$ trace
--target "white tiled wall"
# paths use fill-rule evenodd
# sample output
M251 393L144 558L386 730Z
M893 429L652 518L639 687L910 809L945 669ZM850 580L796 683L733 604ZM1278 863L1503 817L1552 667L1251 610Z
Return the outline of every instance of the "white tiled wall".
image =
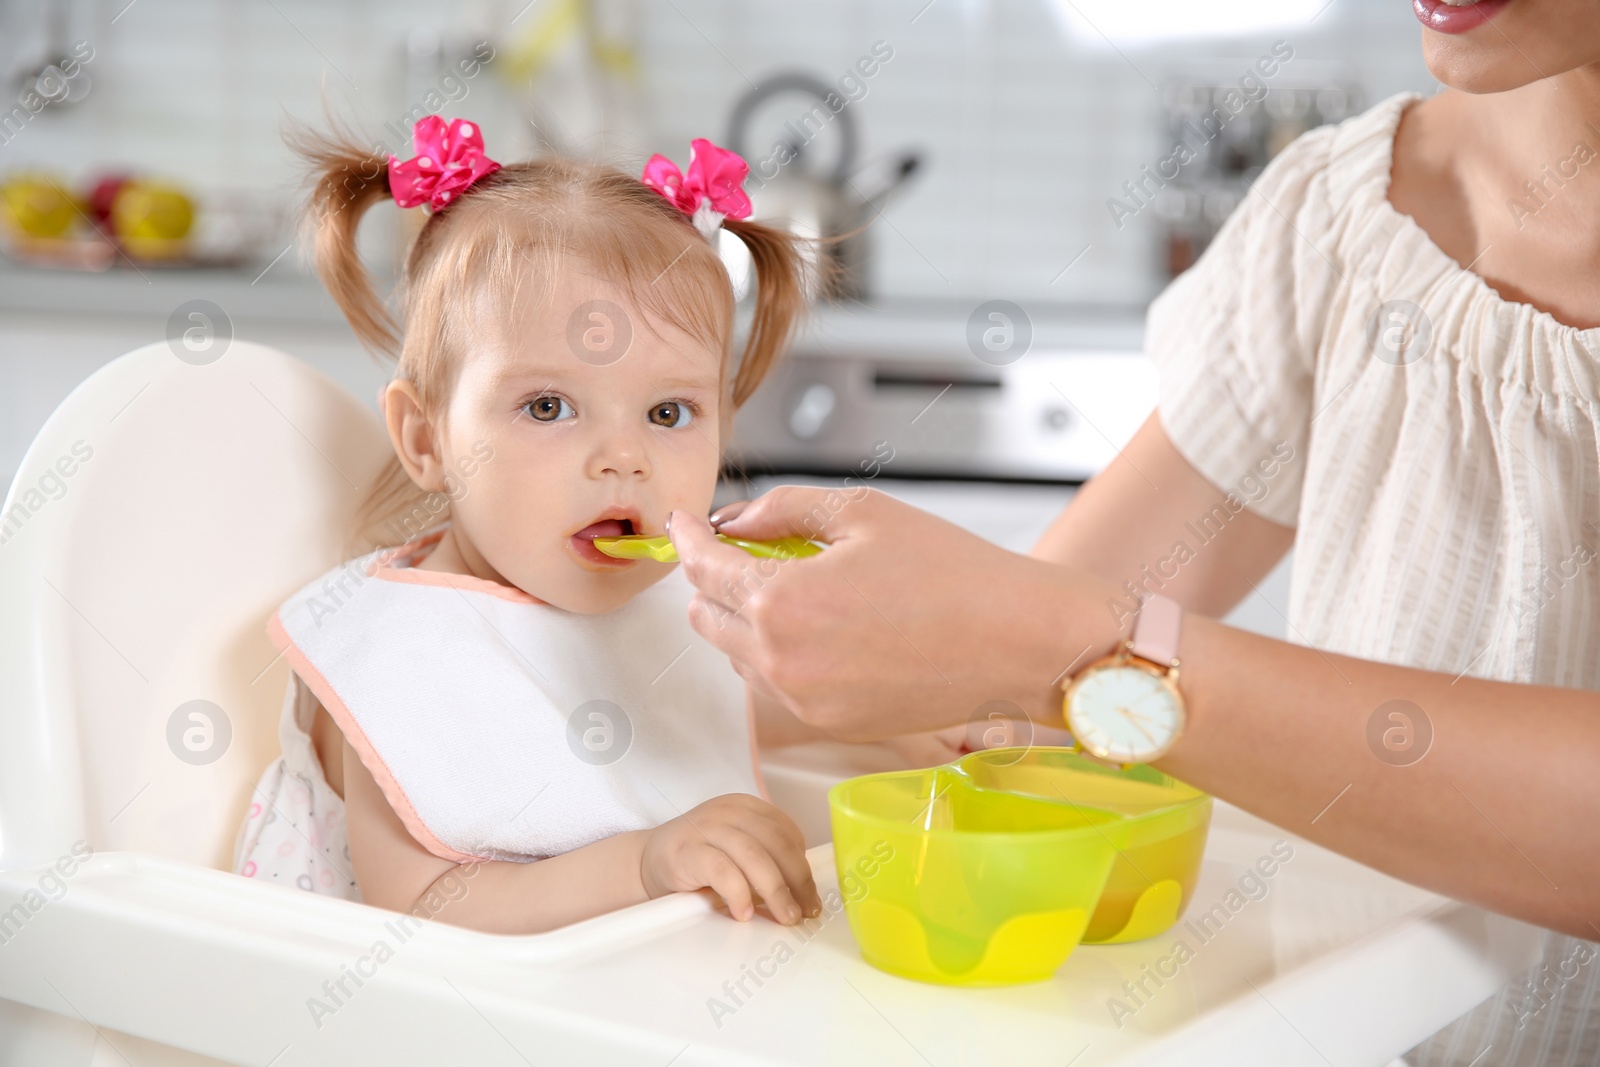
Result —
M1146 212L1119 233L1111 224L1105 199L1160 150L1158 85L1181 71L1232 75L1282 36L1297 50L1282 83L1354 78L1372 101L1400 88L1430 89L1408 5L1390 0L1333 0L1313 24L1264 31L1252 37L1163 44L1107 43L1095 30L1091 0L808 0L596 0L613 36L635 54L638 74L630 95L602 128L571 102L582 60L571 56L538 86L548 127L583 149L636 164L651 150L683 160L691 136L724 137L729 107L751 82L779 69L804 68L832 81L882 39L895 51L852 111L861 123L866 159L908 147L924 152L927 167L875 230L877 292L886 297L1140 303L1157 288L1153 222ZM241 189L269 204L287 204L297 176L278 131L285 116L317 120L323 101L373 132L403 112L418 83L404 74L408 32L430 27L457 41L488 37L501 55L492 70L507 71L516 40L554 19L568 0L480 0L456 5L430 0L82 0L62 4L66 38L92 44L92 95L74 108L49 107L0 148L0 172L44 166L76 179L105 164L132 166L182 177L204 189ZM444 112L470 114L484 124L491 153L509 158L533 150L535 135L517 98L529 92L487 72L471 83L470 98ZM40 0L0 0L0 74L42 59L46 4ZM1052 281L1086 245L1090 250L1072 270Z

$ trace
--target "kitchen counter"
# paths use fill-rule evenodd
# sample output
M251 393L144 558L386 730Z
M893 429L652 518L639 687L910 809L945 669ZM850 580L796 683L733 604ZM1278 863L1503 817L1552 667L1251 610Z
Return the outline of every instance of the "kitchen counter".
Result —
M813 314L795 345L796 354L898 356L915 359L949 359L983 370L986 366L973 355L968 336L969 325L975 318L984 326L991 324L978 299L932 302L910 301L879 301L869 305L827 305ZM1137 355L1143 347L1144 308L1059 305L1023 305L1031 337L1027 352L1114 351Z
M79 322L84 316L165 320L176 307L190 300L205 299L217 304L238 324L254 321L344 327L342 314L319 283L296 267L297 250L291 249L272 266L265 262L248 271L118 266L101 272L19 267L0 258L0 317L14 314L64 316Z
M165 320L172 310L191 299L208 299L224 309L237 328L273 324L329 327L348 335L341 313L317 280L298 265L299 249L291 249L277 263L238 271L116 267L100 273L18 267L0 258L0 314L65 316L74 321L86 316ZM966 340L967 321L983 301L968 298L945 301L876 300L866 305L824 305L813 312L796 342L797 352L914 353L926 356L971 356ZM1032 347L1047 349L1138 350L1142 342L1143 308L1052 304L1025 306L1033 336ZM381 293L393 282L380 278L377 283Z

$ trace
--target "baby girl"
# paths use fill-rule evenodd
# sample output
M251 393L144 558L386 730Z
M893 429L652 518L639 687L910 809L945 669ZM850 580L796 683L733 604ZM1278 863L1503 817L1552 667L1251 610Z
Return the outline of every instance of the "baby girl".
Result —
M372 528L448 499L447 522L403 543L356 558L308 585L279 608L269 630L294 671L281 722L282 759L266 771L241 834L235 869L249 876L408 912L444 887L468 887L428 913L460 925L510 934L541 931L676 891L711 888L741 920L759 903L784 924L820 910L797 824L763 797L747 691L728 663L689 628L691 589L673 564L608 558L593 546L595 537L661 534L670 511L708 512L732 415L778 359L804 306L802 259L789 233L750 221L743 159L698 140L685 174L658 155L640 180L610 168L551 159L502 166L486 157L475 125L429 117L416 124L416 158L381 165L370 152L323 137L298 141L318 174L313 200L318 272L364 344L399 357L381 404L396 457L367 502ZM402 324L391 320L355 250L357 224L367 208L387 198L432 209L406 259ZM715 243L725 229L749 249L757 294L748 341L733 360L734 292Z

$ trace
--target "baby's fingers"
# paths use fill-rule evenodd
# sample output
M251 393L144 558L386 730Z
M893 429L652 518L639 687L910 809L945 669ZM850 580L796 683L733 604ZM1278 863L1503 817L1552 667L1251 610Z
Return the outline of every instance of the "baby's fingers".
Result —
M804 843L797 826L779 810L768 807L759 812L760 817L745 824L742 828L752 836L777 865L783 875L787 888L805 915L820 915L821 901L804 849Z
M791 889L791 883L765 845L755 837L743 832L735 831L722 844L723 849L738 866L748 883L760 896L776 919L787 926L796 923L803 917L802 909Z
M722 851L708 846L703 851L704 859L704 871L699 880L716 892L726 903L732 916L739 921L746 921L754 916L754 907L751 886L738 864Z
M805 917L821 915L821 898L804 851L790 847L771 848L768 853L780 870L789 893Z

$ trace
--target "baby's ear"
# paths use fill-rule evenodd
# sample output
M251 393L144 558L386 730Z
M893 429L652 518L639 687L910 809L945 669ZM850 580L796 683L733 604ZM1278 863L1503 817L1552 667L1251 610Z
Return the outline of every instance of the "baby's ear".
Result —
M425 492L440 492L446 488L444 481L445 469L435 425L428 417L411 381L396 378L386 386L382 397L383 415L396 457L413 483Z

